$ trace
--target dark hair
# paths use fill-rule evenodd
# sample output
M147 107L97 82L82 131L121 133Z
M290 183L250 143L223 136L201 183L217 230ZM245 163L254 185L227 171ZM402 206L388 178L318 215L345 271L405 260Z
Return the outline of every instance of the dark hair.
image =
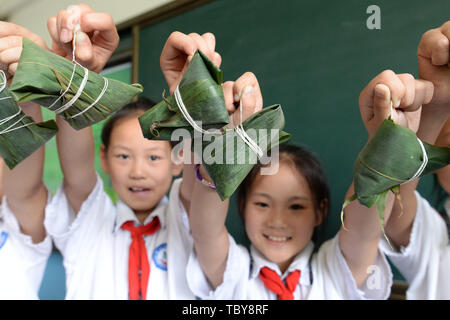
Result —
M101 139L104 146L107 151L110 141L110 137L113 129L115 125L119 120L137 115L141 111L145 112L155 105L156 103L149 99L144 97L139 97L136 101L128 104L113 114L107 121L103 127L101 135Z
M292 162L296 168L305 178L311 191L313 197L313 201L316 211L326 204L326 209L321 211L323 212L322 223L315 228L312 239L316 245L320 242L324 240L324 233L330 205L330 193L326 175L316 154L299 146L288 144L283 144L279 146L279 155L280 163L287 160ZM237 197L239 214L243 217L248 193L255 179L263 165L258 162L253 168L241 184L239 188Z

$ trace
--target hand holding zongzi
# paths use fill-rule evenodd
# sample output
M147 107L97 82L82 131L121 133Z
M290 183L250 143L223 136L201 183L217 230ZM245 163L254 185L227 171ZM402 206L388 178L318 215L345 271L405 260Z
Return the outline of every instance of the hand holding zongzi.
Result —
M446 21L441 27L427 31L423 35L417 49L419 72L421 78L430 81L434 84L434 94L432 99L427 105L423 107L421 118L421 125L419 129L418 136L425 141L430 143L434 143L443 125L450 115L450 59L449 55L450 49L450 21Z
M386 70L381 73L371 80L367 86L362 91L359 98L359 106L363 122L368 132L370 139L384 120L391 115L394 122L410 129L416 133L419 126L421 109L422 105L430 102L433 95L433 85L431 82L414 78L411 74L396 74L390 70Z
M17 68L19 59L22 52L22 37L26 37L42 48L47 49L46 45L42 38L23 27L9 22L0 21L0 65L2 70L3 68L8 79L13 76Z
M393 191L400 198L400 186L444 166L450 162L450 149L434 146L420 140L415 133L420 125L420 112L422 105L429 102L432 96L432 83L424 80L416 80L409 75L396 75L391 71L385 71L371 81L367 87L362 91L360 98L361 115L369 133L369 140L359 155L354 165L354 195L344 202L343 209L357 207L363 210L363 206L371 209L375 203L381 224L382 230L392 211L394 200L389 191ZM408 202L412 201L409 197L405 206L413 211L415 207ZM355 203L348 205L356 198L361 205ZM343 218L343 210L340 217Z
M206 33L200 36L198 33L192 33L188 35L176 31L170 35L165 44L160 57L160 66L170 90L171 95L173 93L176 87L180 82L186 69L196 50L200 50L204 54L219 68L221 63L221 55L214 51L216 42L213 33Z
M113 19L109 14L94 12L92 8L85 4L79 4L75 6L71 6L66 10L59 11L58 15L49 18L47 24L49 32L52 38L52 51L57 54L66 58L72 60L72 42L74 35L76 38L76 43L75 56L77 61L92 71L99 73L104 67L118 45L119 41L119 37ZM76 29L79 24L79 30Z
M433 82L435 88L435 92L429 104L446 106L447 116L450 112L450 60L449 56L450 44L450 21L446 21L440 28L432 29L424 33L418 46L417 54L418 56L419 76L423 79Z

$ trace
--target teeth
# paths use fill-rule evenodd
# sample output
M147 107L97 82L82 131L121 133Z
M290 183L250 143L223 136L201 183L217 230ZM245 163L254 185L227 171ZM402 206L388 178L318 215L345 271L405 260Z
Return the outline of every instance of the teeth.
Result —
M133 191L143 191L146 189L142 188L131 187L130 189Z
M290 238L286 237L277 237L268 235L267 237L271 240L273 241L282 242L286 241Z

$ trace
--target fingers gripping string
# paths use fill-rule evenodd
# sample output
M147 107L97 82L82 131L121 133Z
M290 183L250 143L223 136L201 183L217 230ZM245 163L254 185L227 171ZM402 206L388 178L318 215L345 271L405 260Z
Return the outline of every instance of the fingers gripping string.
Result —
M174 97L178 107L186 120L195 130L201 133L206 134L223 134L219 129L214 131L210 130L207 131L201 128L190 115L184 103L179 90L179 86L177 86L174 92ZM239 107L240 111L240 124L234 128L235 131L241 138L250 148L250 149L256 153L259 158L263 157L263 152L256 142L246 133L242 124L242 118L243 120L242 111L242 100Z
M246 132L243 126L243 121L242 123L243 115L243 110L242 101L241 99L239 108L240 110L240 123L239 125L235 127L235 131L241 138L260 159L263 155L263 151L259 146Z
M23 115L22 117L6 128L0 131L0 135L3 134L25 127L26 127L33 124L33 122L16 127L14 126L17 124L21 121L27 116ZM0 120L0 125L3 125L8 122L12 120L16 117L20 115L22 111L19 106L19 108L18 112L12 115ZM3 91L6 87L7 81L6 76L3 70L0 70L0 74L2 83L0 87L0 92L4 92ZM8 96L0 98L0 100L12 99L12 97L11 96Z
M80 24L75 24L74 31L72 43L72 61L73 65L72 74L66 89L64 91L48 108L53 111L57 114L61 114L72 106L78 99L81 95L87 83L89 74L88 69L83 66L76 61L75 51L76 49L76 35L80 30ZM65 104L58 108L54 110L53 109L54 106L69 90L73 81L74 76L76 72L77 65L83 69L84 73L83 79L75 95ZM103 96L107 89L109 84L108 79L104 77L104 86L102 90L95 101L83 110L75 115L70 116L70 118L74 118L86 112L95 105L96 105Z

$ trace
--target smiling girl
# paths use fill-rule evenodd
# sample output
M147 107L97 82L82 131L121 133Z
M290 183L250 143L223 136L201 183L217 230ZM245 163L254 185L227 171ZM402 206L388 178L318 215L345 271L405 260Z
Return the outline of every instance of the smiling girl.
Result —
M342 228L335 237L325 242L315 252L313 238L314 230L326 219L329 203L329 194L325 175L316 157L310 152L298 147L281 145L279 152L279 170L273 175L262 175L262 165L255 166L241 186L239 193L239 208L244 220L246 233L251 242L250 250L238 245L229 234L225 226L227 207L217 205L214 211L209 210L213 203L222 204L214 189L199 181L195 182L189 218L195 245L187 266L189 286L196 295L204 299L383 299L389 298L392 277L390 267L378 248L381 236L381 229L376 208L366 208L355 201L346 207L344 220L347 230ZM373 79L362 92L360 98L360 109L363 121L371 138L381 123L392 113L395 121L415 131L419 125L421 105L430 101L434 89L431 83L414 79L411 75L397 74L391 71L385 71ZM388 221L395 197L389 194L384 217ZM207 172L200 166L201 179L207 179ZM347 192L347 199L354 193L353 183ZM389 108L392 100L394 109Z

